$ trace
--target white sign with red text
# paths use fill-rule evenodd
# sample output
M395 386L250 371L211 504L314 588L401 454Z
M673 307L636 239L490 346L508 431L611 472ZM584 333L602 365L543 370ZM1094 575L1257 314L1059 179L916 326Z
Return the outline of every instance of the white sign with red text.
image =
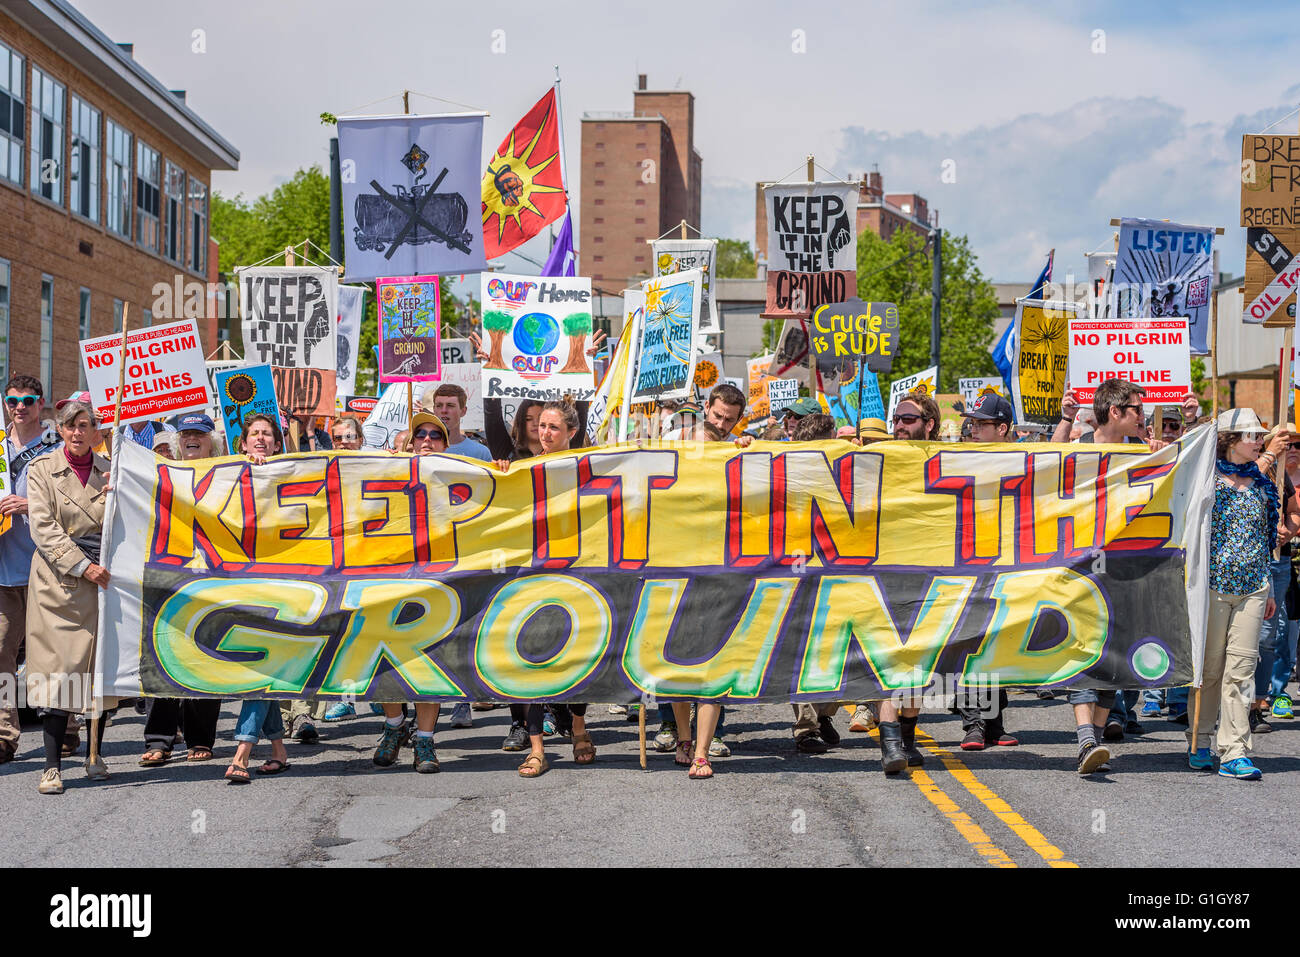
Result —
M212 402L204 356L196 323L192 318L161 326L153 326L131 331L127 337L126 368L120 424L161 418L188 411L207 411ZM80 341L81 360L93 406L102 424L112 424L118 399L119 364L122 354L121 333Z
M1098 385L1108 379L1117 378L1135 383L1145 390L1144 405L1149 410L1158 405L1179 404L1191 389L1189 322L1187 318L1168 318L1100 320L1072 316L1069 323L1069 385L1081 406L1091 404Z

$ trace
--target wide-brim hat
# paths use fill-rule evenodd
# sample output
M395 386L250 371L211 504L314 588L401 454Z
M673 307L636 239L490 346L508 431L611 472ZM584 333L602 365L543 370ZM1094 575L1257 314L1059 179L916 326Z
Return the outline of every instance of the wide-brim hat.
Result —
M447 428L438 415L425 411L417 411L411 419L406 440L407 444L413 447L415 432L423 425L434 425L442 434L445 442L450 445Z
M1217 431L1221 433L1237 432L1244 435L1255 434L1267 434L1268 430L1261 423L1253 409L1247 408L1225 410L1221 413L1216 421Z

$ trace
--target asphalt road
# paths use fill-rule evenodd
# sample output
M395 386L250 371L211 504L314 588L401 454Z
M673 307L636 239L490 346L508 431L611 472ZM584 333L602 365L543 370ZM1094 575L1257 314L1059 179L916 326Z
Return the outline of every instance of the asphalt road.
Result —
M959 751L960 723L948 713L924 713L926 767L889 780L881 773L875 736L848 733L846 711L835 717L844 742L828 754L810 757L794 751L787 705L753 705L729 709L727 735L734 756L716 761L713 781L692 782L667 754L650 753L648 771L638 768L636 725L593 704L588 719L599 754L593 767L575 766L567 741L549 739L550 772L534 781L514 773L522 756L498 750L509 723L507 711L475 712L473 729L451 730L445 709L436 734L442 773L420 776L411 771L409 750L392 769L376 769L369 761L382 719L367 715L320 727L324 738L315 746L290 743L291 770L235 788L223 782L236 709L227 705L220 724L216 761L191 766L179 758L160 768L140 769L143 719L128 710L106 732L105 753L112 780L94 785L83 777L85 749L64 764L65 795L37 794L41 761L39 728L25 729L16 760L0 767L0 801L9 838L0 848L0 866L239 865L339 866L696 864L721 865L1040 867L1054 866L1251 867L1289 853L1300 819L1293 793L1300 776L1300 721L1279 721L1256 741L1256 758L1265 778L1254 784L1187 769L1181 728L1163 718L1146 720L1144 735L1117 744L1112 774L1081 779L1074 771L1075 742L1070 712L1064 702L1013 694L1007 720L1022 746L975 753ZM269 745L260 744L254 764L269 755Z

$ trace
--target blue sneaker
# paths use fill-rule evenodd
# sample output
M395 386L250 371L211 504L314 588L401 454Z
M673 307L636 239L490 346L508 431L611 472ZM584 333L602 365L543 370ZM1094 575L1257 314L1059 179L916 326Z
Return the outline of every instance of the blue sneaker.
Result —
M1231 760L1222 764L1217 773L1222 776L1244 780L1258 780L1262 778L1262 772L1246 757Z
M1292 702L1288 694L1282 693L1274 700L1271 711L1271 716L1275 718L1281 718L1288 719L1293 718Z
M356 710L353 704L345 702L338 702L327 709L322 720L329 722L338 721L351 716L355 716Z
M1213 770L1215 762L1214 756L1208 747L1199 749L1194 752L1189 749L1188 754L1188 761L1191 768L1197 770Z
M1160 715L1162 710L1158 701L1148 701L1143 704L1140 713L1140 717L1155 717Z

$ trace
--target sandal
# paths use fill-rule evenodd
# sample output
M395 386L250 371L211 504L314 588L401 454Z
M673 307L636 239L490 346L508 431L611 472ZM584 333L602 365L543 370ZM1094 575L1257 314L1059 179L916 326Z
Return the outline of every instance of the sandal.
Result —
M257 773L267 775L272 775L281 773L289 769L290 763L272 758L257 768Z
M575 732L573 736L573 758L576 764L585 765L595 762L596 750L588 732L584 732L580 734Z
M674 759L676 764L680 766L690 766L694 743L692 739L679 739L677 745Z
M544 755L539 755L535 753L531 753L518 768L518 773L521 777L530 778L538 777L545 773L549 768L549 764Z
M250 776L247 768L232 763L223 777L231 784L246 784L250 782Z
M712 778L713 774L713 770L710 762L705 758L696 758L688 771L688 777L693 780L704 780Z
M170 752L155 748L148 749L139 761L139 765L143 767L159 766L167 763L170 757Z
M204 746L192 746L189 750L186 760L189 762L199 762L211 760L214 756L212 749Z

